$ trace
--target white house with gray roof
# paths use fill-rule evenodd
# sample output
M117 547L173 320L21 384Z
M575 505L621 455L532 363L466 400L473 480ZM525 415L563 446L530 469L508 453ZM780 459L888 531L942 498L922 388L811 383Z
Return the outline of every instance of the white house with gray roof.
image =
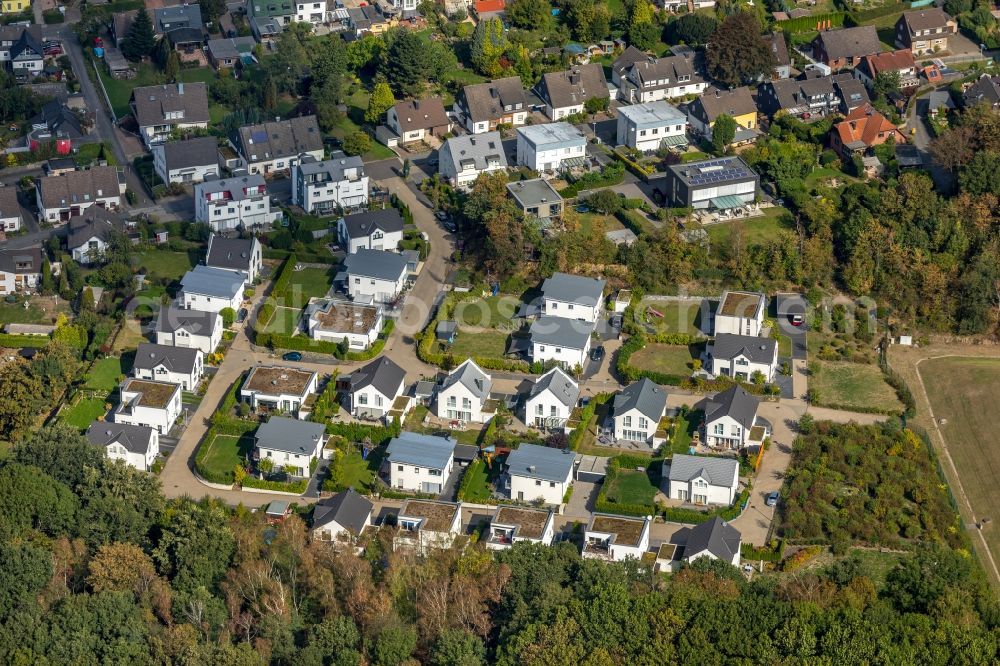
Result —
M739 531L720 517L716 516L710 520L686 529L687 537L684 545L683 560L691 564L698 559L705 557L723 561L738 567L741 559L741 547L742 539Z
M338 220L337 227L338 239L349 255L364 249L396 251L403 237L404 221L399 211L392 207L369 211L365 211L347 215Z
M406 371L387 357L383 356L375 359L350 375L350 387L347 392L348 410L356 418L372 418L381 419L391 410L395 401L404 392Z
M180 301L184 308L218 313L227 308L237 311L243 299L243 293L247 280L246 274L238 271L203 265L197 265L182 277Z
M534 502L541 500L544 504L555 505L561 504L566 493L571 486L575 459L572 451L523 443L508 455L506 462L506 484L509 489L511 499L528 502Z
M543 315L534 321L530 326L531 361L544 363L554 360L567 369L586 365L591 345L591 336L593 325L585 321L560 317Z
M603 292L606 284L604 280L556 272L542 283L543 307L543 314L552 316L585 321L593 324L598 321L603 303Z
M206 354L213 352L221 343L223 327L222 319L217 313L181 308L174 306L167 306L160 309L155 327L155 343L162 345L197 349Z
M257 174L216 180L209 180L195 185L195 221L206 223L216 232L263 227L268 227L281 215L280 211L271 211L270 201L263 176Z
M348 210L367 206L369 199L369 178L364 169L364 164L360 156L342 156L320 161L310 156L306 156L291 169L292 179L292 203L311 213L319 215L328 215L340 210Z
M227 238L212 233L209 237L205 263L208 266L240 272L246 275L249 282L253 282L259 274L262 266L262 247L257 237L245 238Z
M719 505L728 506L732 504L736 497L739 480L739 462L734 458L709 457L674 454L670 464L668 480L668 498L701 505Z
M579 386L568 374L559 367L555 367L539 377L533 384L525 401L525 424L547 429L564 427L579 398L580 391Z
M566 169L585 166L586 162L586 139L580 130L574 126L564 122L554 122L546 124L525 126L517 128L516 156L517 164L541 172L553 173Z
M397 253L383 250L362 248L348 255L344 262L342 274L338 274L335 279L345 283L347 292L353 300L371 304L390 302L395 300L403 291L408 273L406 258Z
M405 431L390 441L385 455L389 466L391 487L395 489L436 494L441 492L452 470L454 463L455 440L450 437L442 437Z
M311 535L313 539L329 542L347 542L361 533L371 522L373 504L367 499L349 488L317 503L313 511Z
M102 421L95 421L89 426L86 435L89 442L103 450L107 458L114 460L121 460L128 465L142 471L150 471L159 453L158 439L160 435L156 429L144 426Z
M494 414L484 413L483 409L488 399L493 379L486 373L470 358L448 373L437 393L435 411L436 417L472 423L482 423L488 421Z
M136 351L133 366L133 377L179 384L186 391L195 391L204 373L203 353L200 349L178 347L148 343L140 343Z
M706 400L705 419L706 442L709 446L733 449L739 449L748 445L751 441L760 441L769 434L768 429L763 423L758 424L757 414L760 400L749 393L742 387L736 385ZM757 433L751 432L760 424L761 432Z
M507 170L508 165L499 132L494 131L481 134L463 135L449 139L439 150L439 174L455 188L469 189L481 174Z
M778 361L778 352L776 340L769 338L729 334L724 333L719 335L707 347L706 353L710 372L717 376L724 376L746 381L751 381L756 372L760 372L767 382L773 381Z
M155 172L166 183L199 183L210 177L218 177L220 173L218 143L215 137L198 137L189 139L151 145Z
M317 423L279 416L272 416L267 422L258 427L255 436L255 444L258 460L271 460L275 471L283 469L293 476L304 477L310 475L310 463L321 458L326 439L325 425Z
M662 147L673 147L686 146L688 142L686 135L688 122L686 115L665 101L656 101L647 103L618 107L617 136L617 144L646 153L654 152Z
M654 438L660 421L665 414L667 391L647 378L643 378L615 394L612 405L612 419L615 439L620 440L651 443L655 447L658 443Z

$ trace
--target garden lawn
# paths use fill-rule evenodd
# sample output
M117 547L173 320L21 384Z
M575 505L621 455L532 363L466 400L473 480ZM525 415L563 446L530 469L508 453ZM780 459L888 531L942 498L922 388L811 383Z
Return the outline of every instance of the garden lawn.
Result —
M83 387L92 390L110 393L116 386L118 382L118 377L127 371L121 358L117 357L106 357L95 362L87 375L87 380Z
M363 459L361 451L353 451L345 456L338 450L334 464L338 465L342 475L341 479L343 488L368 489L373 487L377 472L385 452L383 448L376 448L370 452L367 460Z
M499 294L499 295L456 303L455 314L456 321L464 326L481 327L486 328L511 327L512 318L520 304L519 298L509 295Z
M147 279L160 279L165 278L178 281L185 273L193 268L200 260L200 252L194 250L187 252L156 249L150 249L136 255L135 264L146 271Z
M202 461L203 467L229 479L234 479L234 471L237 466L242 466L252 453L254 442L253 434L247 434L242 437L227 435L216 435L214 439L208 443L209 449Z
M290 302L282 303L285 307L303 308L312 297L324 297L330 289L333 269L308 267L298 271L293 270L289 287L291 296Z
M131 114L129 103L132 92L137 87L156 85L163 83L165 79L153 64L148 62L139 64L136 68L137 74L134 79L116 79L110 76L102 65L98 65L97 69L115 114L119 118ZM216 72L208 67L181 69L178 75L179 80L186 83L203 82L210 82L216 78Z
M903 406L898 399L894 389L887 384L879 367L873 364L859 364L844 362L815 361L809 364L817 367L818 372L809 377L809 387L818 391L819 397L818 404L836 406L847 409L859 409L874 408L890 411L901 411Z
M781 231L794 231L794 224L791 216L785 208L775 206L767 209L763 216L714 224L706 227L711 245L718 247L724 247L728 245L735 226L741 225L745 245L760 245L776 240Z
M365 90L361 89L349 96L347 102L348 109L347 113L342 119L335 123L333 130L329 133L338 139L342 140L349 134L361 130L364 123L364 114L368 105L369 93ZM366 161L372 161L395 157L395 153L386 146L372 139L370 150L361 157Z
M585 235L589 235L595 224L599 224L601 229L604 233L621 230L625 228L623 224L616 217L594 212L587 212L585 213L577 213L580 221L580 232Z
M617 475L610 481L610 486L606 488L605 495L608 499L621 504L636 504L645 505L652 504L657 488L653 485L647 472L642 472L632 469L627 470L623 469L618 471Z
M455 343L448 349L457 362L468 357L481 357L502 358L505 352L508 334L504 332L489 330L473 333L459 331L455 338Z
M277 307L270 322L263 326L262 333L268 333L286 335L291 335L297 331L299 326L301 311L297 309L285 307Z
M820 185L828 185L827 181L834 178L839 181L838 186L842 186L849 183L857 182L857 178L850 176L839 170L827 167L819 167L814 169L804 180L805 187L810 190Z
M491 477L493 476L491 468L487 467L485 461L479 460L469 466L465 473L470 478L463 497L463 501L474 503L485 503L491 498L492 492ZM465 478L461 479L464 483Z
M19 295L16 303L9 303L0 299L0 324L16 323L52 325L57 314L61 312L69 313L69 304L59 298L34 296L28 299L29 307L24 307L24 297Z
M106 398L102 397L96 398L81 398L71 407L63 412L60 417L65 422L70 424L82 431L86 430L92 422L103 416L107 413L105 409Z
M701 345L668 345L651 343L647 345L642 349L632 354L629 360L629 365L647 370L687 377L693 370L691 363L697 357L702 347Z
M695 410L684 415L678 415L674 421L674 428L670 442L670 452L676 454L688 454L691 443L694 435L703 418L703 412L699 410Z
M685 300L669 301L663 301L644 299L635 310L635 315L641 324L652 326L657 333L663 333L674 334L678 333L699 336L704 334L700 327L704 318L702 313L704 309L713 307L713 301L689 301ZM652 313L651 308L663 316L658 317Z

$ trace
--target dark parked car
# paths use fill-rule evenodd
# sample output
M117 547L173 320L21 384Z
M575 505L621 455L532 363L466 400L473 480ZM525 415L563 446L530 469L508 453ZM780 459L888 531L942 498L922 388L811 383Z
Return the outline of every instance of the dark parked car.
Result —
M246 319L248 315L248 310L245 308L240 308L237 314L236 321L238 323L243 323Z
M598 361L602 360L605 354L605 350L603 346L599 346L592 349L590 354L592 361Z
M447 220L448 216L447 212L443 211L444 210L440 210L435 212L435 216L438 220L443 222Z
M286 361L293 361L297 362L302 360L302 353L295 351L285 353L281 358Z
M773 491L766 496L765 503L768 506L776 506L779 498L779 494L778 491Z

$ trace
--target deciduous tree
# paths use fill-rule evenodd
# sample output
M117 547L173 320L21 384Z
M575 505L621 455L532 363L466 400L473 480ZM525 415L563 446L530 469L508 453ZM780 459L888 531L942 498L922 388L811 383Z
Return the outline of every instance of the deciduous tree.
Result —
M396 102L391 89L387 82L380 80L374 86L365 115L365 120L370 123L377 124L381 122L383 117L386 113Z
M728 86L735 87L756 82L759 78L769 73L775 65L774 55L766 42L762 39L760 23L754 14L741 11L726 18L714 32L706 48L706 61L710 75L715 79Z
M500 19L496 17L491 17L480 21L477 25L473 34L471 49L471 60L475 68L481 73L492 78L496 78L502 70L500 60L508 45L503 25Z

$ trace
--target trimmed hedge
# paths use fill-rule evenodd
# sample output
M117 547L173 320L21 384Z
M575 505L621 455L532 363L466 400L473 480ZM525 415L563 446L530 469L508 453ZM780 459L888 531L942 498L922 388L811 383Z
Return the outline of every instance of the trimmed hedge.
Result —
M456 496L457 501L466 501L466 495L472 480L479 468L485 465L485 460L478 458L468 466L463 474ZM495 420L494 418L491 423Z
M776 548L757 547L749 543L741 543L741 557L745 560L761 560L766 562L777 563L783 559L785 548L785 540L778 540Z
M637 214L632 210L622 208L615 213L615 217L627 228L631 230L637 236L641 236L647 232L641 219L637 219Z
M279 270L272 287L270 294L273 299L285 298L289 296L288 291L291 285L291 281L295 266L297 262L297 257L295 253L290 253L286 258Z
M387 320L377 340L368 350L361 352L348 352L345 356L341 352L339 342L317 340L304 336L273 333L257 333L255 337L255 344L269 347L273 350L287 350L306 351L332 355L341 360L360 361L371 360L380 354L384 348L388 337L394 329L394 320Z
M242 488L252 488L288 492L298 494L304 493L308 486L309 479L302 479L291 482L283 482L258 479L248 475L242 482Z
M267 248L262 251L263 258L270 259L287 259L289 256L296 255L301 261L309 263L318 263L329 264L334 262L334 258L330 255L311 252L296 251Z
M629 156L625 154L618 148L612 151L612 155L622 163L628 171L632 173L644 182L648 182L650 176L655 173L655 169L647 168L635 161Z
M838 28L842 27L848 15L847 12L832 12L828 13L815 15L786 20L775 23L777 29L790 34L815 31L818 22L830 21L833 28Z
M10 334L0 333L0 347L15 348L19 348L32 347L37 348L47 346L51 340L50 336L36 335Z
M326 423L326 434L334 436L339 436L354 442L362 442L367 436L375 447L386 443L390 439L400 435L402 428L397 419L388 427L352 423Z
M708 511L671 507L666 508L663 512L664 520L675 522L698 524L705 522L717 516L728 522L739 516L742 511L742 507L749 499L750 491L748 487L737 497L736 501L732 506Z
M612 394L606 393L601 393L593 397L586 407L582 409L580 424L573 430L568 439L568 447L572 450L576 451L582 439L596 416L596 411L597 407L604 404L611 399Z

